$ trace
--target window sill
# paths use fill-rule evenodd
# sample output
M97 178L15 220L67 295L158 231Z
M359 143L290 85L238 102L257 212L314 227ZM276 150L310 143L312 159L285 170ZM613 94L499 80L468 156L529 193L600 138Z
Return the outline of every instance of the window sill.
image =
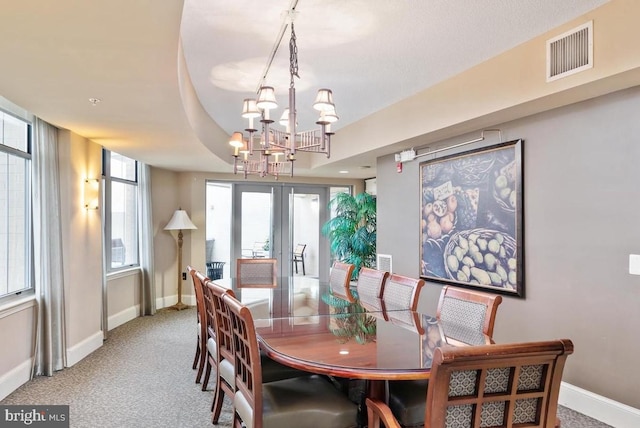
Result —
M116 279L127 277L139 274L141 270L139 266L135 266L130 268L124 269L109 273L106 276L107 280L111 280Z
M24 295L16 296L13 298L9 298L5 301L0 304L0 319L4 318L33 307L37 306L35 292L29 292Z

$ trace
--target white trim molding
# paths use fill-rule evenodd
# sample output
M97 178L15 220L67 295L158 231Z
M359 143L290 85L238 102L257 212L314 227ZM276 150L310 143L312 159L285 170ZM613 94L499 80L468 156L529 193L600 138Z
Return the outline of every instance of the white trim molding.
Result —
M561 385L559 399L559 404L598 420L602 422L617 428L633 428L640 427L640 410L615 401L567 383L562 381Z
M128 322L140 316L140 304L128 308L116 314L112 315L108 317L108 332L115 328Z
M102 346L104 336L102 331L100 330L71 348L67 348L67 367L71 367L96 350Z
M20 364L0 377L0 400L2 400L22 385L29 381L32 367L32 360L30 359Z

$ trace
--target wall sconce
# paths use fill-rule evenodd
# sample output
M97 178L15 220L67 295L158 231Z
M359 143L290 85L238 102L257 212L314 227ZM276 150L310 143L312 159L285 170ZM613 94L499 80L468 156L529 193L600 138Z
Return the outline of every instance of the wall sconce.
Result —
M99 179L90 179L88 178L84 180L84 208L88 210L97 210L99 207Z

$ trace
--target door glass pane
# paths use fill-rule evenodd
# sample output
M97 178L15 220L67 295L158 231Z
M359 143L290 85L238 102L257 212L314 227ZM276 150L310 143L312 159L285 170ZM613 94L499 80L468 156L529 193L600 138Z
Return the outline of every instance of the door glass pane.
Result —
M206 187L206 258L207 276L212 279L228 278L233 276L230 271L232 265L230 262L232 235L231 236L232 224L232 185L228 183L217 183L209 182Z
M257 192L242 192L241 209L241 245L243 258L254 258L271 257L272 251L271 240L272 220L271 215L272 211L272 197L271 193Z
M319 236L320 225L319 222L319 194L295 193L290 196L292 207L290 211L293 217L292 220L292 271L294 276L303 276L318 277Z

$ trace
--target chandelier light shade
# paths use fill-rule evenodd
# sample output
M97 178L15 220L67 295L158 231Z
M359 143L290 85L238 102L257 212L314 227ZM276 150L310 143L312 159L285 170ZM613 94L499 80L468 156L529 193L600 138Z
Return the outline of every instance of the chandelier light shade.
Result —
M331 89L319 89L317 94L316 99L313 105L314 109L323 112L335 110L335 105L333 101L333 95Z
M270 110L279 108L273 86L260 85L256 99L243 99L242 117L248 119L249 125L243 130L249 134L246 140L242 132L234 132L229 143L234 149L234 173L243 173L246 179L251 173L262 177L270 175L277 179L279 175L293 176L293 164L295 160L296 150L330 156L331 124L338 121L332 91L326 88L319 89L312 107L320 112L320 116L316 123L321 129L297 132L296 98L294 77L298 77L298 62L295 30L293 22L290 22L291 34L289 43L290 59L290 80L288 106L279 118L277 123L286 130L273 129L274 120L270 119ZM260 118L261 128L259 133L254 127L254 118ZM274 49L269 60L270 66L278 49ZM288 15L290 20L296 14L292 8Z
M253 118L260 117L261 113L256 104L256 99L246 99L243 101L243 105L242 118Z
M268 111L269 110L277 108L278 106L275 96L275 91L273 87L269 86L262 86L258 93L258 98L256 102L256 106L260 109Z
M163 230L178 230L178 239L177 243L178 247L178 300L176 304L168 308L170 309L181 310L189 307L182 302L182 262L183 230L196 229L197 228L190 219L186 211L185 211L180 208L174 212L172 217Z

